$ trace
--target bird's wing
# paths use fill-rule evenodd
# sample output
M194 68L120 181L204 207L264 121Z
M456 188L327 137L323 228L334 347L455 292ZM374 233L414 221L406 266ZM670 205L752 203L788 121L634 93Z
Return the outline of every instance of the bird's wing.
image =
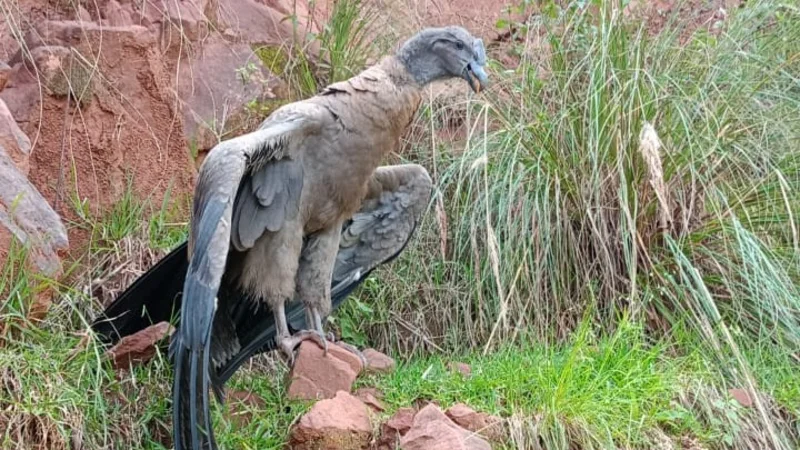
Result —
M430 178L416 170L416 177L408 177L415 171L407 166L387 166L377 170L370 183L370 192L359 210L343 225L339 250L335 263L331 285L332 309L336 310L353 290L377 267L389 262L401 253L412 237L430 198L431 186ZM225 383L245 361L257 353L270 350L274 347L275 326L271 312L265 307L258 307L254 310L249 309L247 314L232 314L236 329L239 333L239 350L220 366L218 383ZM296 301L288 305L286 311L287 320L291 329L296 330L307 329L303 305Z
M361 209L349 220L343 226L340 242L340 248L337 255L332 280L332 296L339 296L343 293L348 293L370 272L378 266L391 260L401 253L413 234L420 219L422 207L416 203L423 199L417 198L407 189L383 191L375 198L365 201ZM430 199L426 196L425 201Z
M174 356L173 412L175 449L215 447L208 402L210 343L210 332L217 304L217 293L224 273L231 244L240 249L249 248L262 233L279 229L286 218L296 213L302 182L301 164L303 144L307 137L320 132L325 115L312 105L294 104L274 112L258 130L220 143L210 151L198 175L189 240L189 266L184 283L181 321L170 351Z

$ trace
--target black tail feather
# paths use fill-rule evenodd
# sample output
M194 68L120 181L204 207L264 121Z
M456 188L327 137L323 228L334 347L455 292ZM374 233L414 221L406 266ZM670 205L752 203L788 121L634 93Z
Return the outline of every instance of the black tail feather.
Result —
M134 282L95 319L91 326L102 342L112 345L124 337L142 330L153 324L165 321L176 323L181 307L181 293L188 268L187 243L185 242L173 250Z
M173 408L174 446L175 450L190 449L214 450L216 445L208 405L208 377L203 372L202 368L207 366L208 351L192 351L178 344L176 351L173 391ZM203 408L197 407L204 404Z

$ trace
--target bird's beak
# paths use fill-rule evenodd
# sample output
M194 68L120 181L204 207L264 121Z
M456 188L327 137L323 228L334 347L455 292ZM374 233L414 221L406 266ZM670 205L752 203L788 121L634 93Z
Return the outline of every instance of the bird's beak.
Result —
M465 66L463 76L468 82L470 86L475 93L478 93L484 89L488 83L488 76L484 69L486 62L486 55L484 45L482 39L476 39L473 47L475 58Z
M488 82L488 77L482 65L478 65L474 61L465 67L464 72L464 77L468 82L470 86L475 93L478 93L485 88Z

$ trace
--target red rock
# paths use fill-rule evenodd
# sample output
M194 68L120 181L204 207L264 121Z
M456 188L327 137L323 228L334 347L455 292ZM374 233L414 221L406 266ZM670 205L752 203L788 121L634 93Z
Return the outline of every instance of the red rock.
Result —
M412 426L416 410L409 408L401 408L387 421L381 425L381 432L380 437L377 441L375 446L376 450L393 450L397 448L400 442L401 437L405 435Z
M226 403L229 409L229 419L239 427L245 426L253 420L253 414L254 410L262 410L266 408L266 402L259 396L253 392L241 391L230 391L226 393Z
M69 198L74 195L89 206L92 214L101 215L127 192L126 175L131 175L134 195L160 203L168 191L173 199L191 193L194 185L195 167L185 141L175 91L173 60L159 51L158 44L147 29L139 26L111 27L91 22L67 21L41 21L30 34L28 47L39 54L39 66L54 67L53 73L60 73L62 61L58 54L71 46L73 54L90 55L93 66L80 80L90 80L91 91L86 93L78 113L74 101L65 116L65 96L41 95L41 82L22 60L14 67L9 84L0 94L24 132L35 141L35 148L31 151L29 181L53 206L60 197L58 212L67 220L80 221L74 209L69 206ZM74 249L80 249L92 237L83 227L72 227L68 230L69 242ZM75 183L57 184L60 172ZM131 141L136 143L135 151L131 151ZM70 62L81 59L69 57Z
M171 335L174 329L168 322L160 322L134 334L123 337L116 345L107 351L107 355L112 358L112 366L117 370L126 369L133 365L140 365L146 363L155 355L158 342Z
M358 398L364 403L375 411L377 412L381 412L385 410L385 406L383 404L379 399L384 395L379 391L373 388L360 388L353 393Z
M462 403L458 403L450 407L445 413L453 422L465 429L472 432L477 433L492 441L503 441L505 438L502 425L502 419L481 412L477 412Z
M130 4L123 6L115 0L109 0L105 7L103 14L107 24L111 26L120 27L132 25L134 24L133 18L134 12Z
M4 62L0 61L0 92L5 87L8 81L11 74L12 70L10 66Z
M76 15L78 20L86 22L91 22L92 20L91 14L81 5L79 5L77 11Z
M287 394L290 399L297 399L310 400L322 398L326 399L331 398L339 391L350 391L353 383L361 370L361 363L357 356L333 343L328 342L328 353L327 357L323 354L323 350L314 342L306 341L300 345L296 359L289 375L290 383Z
M358 396L363 394L364 395L368 394L378 399L382 400L385 396L383 392L376 388L372 387L361 387L354 392L354 395Z
M447 364L451 371L455 371L460 372L463 376L467 377L471 376L471 368L468 364L461 362L451 362Z
M218 19L222 28L228 27L233 29L249 43L257 44L280 45L293 35L289 21L283 21L284 16L278 11L254 0L219 0Z
M178 74L178 90L182 103L183 125L185 136L200 152L209 150L218 143L218 137L222 135L234 136L253 131L263 118L259 115L251 113L246 106L253 101L260 102L277 98L283 82L269 72L258 58L254 57L251 47L244 43L231 43L219 38L214 38L207 41L200 52L193 56L192 60L180 66Z
M313 406L309 412L305 414L293 428L291 432L289 447L294 450L318 450L322 449L339 450L358 450L367 448L371 439L372 427L369 419L367 407L359 400L345 391L339 391L333 398L320 401Z
M31 144L30 140L26 134L22 132L4 101L0 100L0 145L4 150L7 156L13 161L17 168L23 175L27 176L29 169L29 159L31 151Z
M391 373L395 367L395 361L388 356L374 349L369 348L362 352L367 361L367 372L384 373Z
M458 426L453 422L434 404L430 404L417 413L414 418L412 427L401 439L401 445L404 450L491 450L490 444L479 436Z
M182 31L183 35L191 41L194 42L208 35L208 24L201 5L194 1L189 0L181 2L167 2L167 14L171 23L174 24L177 29Z
M13 239L29 246L30 269L52 278L58 277L62 270L59 252L67 248L69 243L66 229L59 216L37 189L27 178L28 156L30 152L30 143L11 116L4 102L0 99L0 259L5 261Z
M727 390L729 394L740 404L745 407L751 407L753 404L753 400L748 390L737 388Z

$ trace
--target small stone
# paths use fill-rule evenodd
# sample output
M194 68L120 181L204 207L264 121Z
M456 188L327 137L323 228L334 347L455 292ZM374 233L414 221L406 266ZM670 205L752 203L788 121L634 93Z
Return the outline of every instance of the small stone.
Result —
M449 368L452 371L461 373L464 377L471 377L471 368L468 364L461 362L451 362L447 364Z
M387 421L381 425L381 434L376 443L376 450L393 450L397 448L400 442L401 437L405 435L412 426L414 417L416 411L412 408L401 408Z
M358 396L360 394L369 394L378 399L382 400L385 396L383 392L376 388L372 387L362 387L355 391L354 395Z
M367 361L367 371L375 373L391 373L395 367L395 361L388 356L374 349L369 348L362 352Z
M453 422L465 429L478 434L492 441L503 441L505 438L502 425L502 419L490 415L485 413L475 411L471 408L464 404L459 403L450 407L445 413Z
M350 391L353 383L361 370L361 363L358 357L334 343L328 342L328 356L324 355L323 350L314 342L306 341L301 343L295 362L289 375L290 381L287 395L291 399L311 400L332 398L339 391Z
M411 429L401 438L401 445L404 450L491 450L490 444L479 436L458 426L451 420L435 404L430 404L416 414Z
M311 408L292 429L288 448L295 450L310 450L325 449L348 450L359 450L367 448L371 439L372 429L367 408L360 400L344 391L338 391L333 398L320 401Z
M741 405L745 407L751 407L753 404L753 400L750 394L747 390L738 388L728 389L729 394Z
M386 408L375 393L380 392L373 388L361 388L353 394L358 398L364 403L371 408L376 412L383 412ZM380 395L382 396L382 392Z
M126 369L134 365L140 365L146 363L155 355L157 344L163 339L169 336L173 333L174 329L168 322L160 322L134 334L123 337L116 345L107 351L107 355L112 358L112 366L117 370Z

